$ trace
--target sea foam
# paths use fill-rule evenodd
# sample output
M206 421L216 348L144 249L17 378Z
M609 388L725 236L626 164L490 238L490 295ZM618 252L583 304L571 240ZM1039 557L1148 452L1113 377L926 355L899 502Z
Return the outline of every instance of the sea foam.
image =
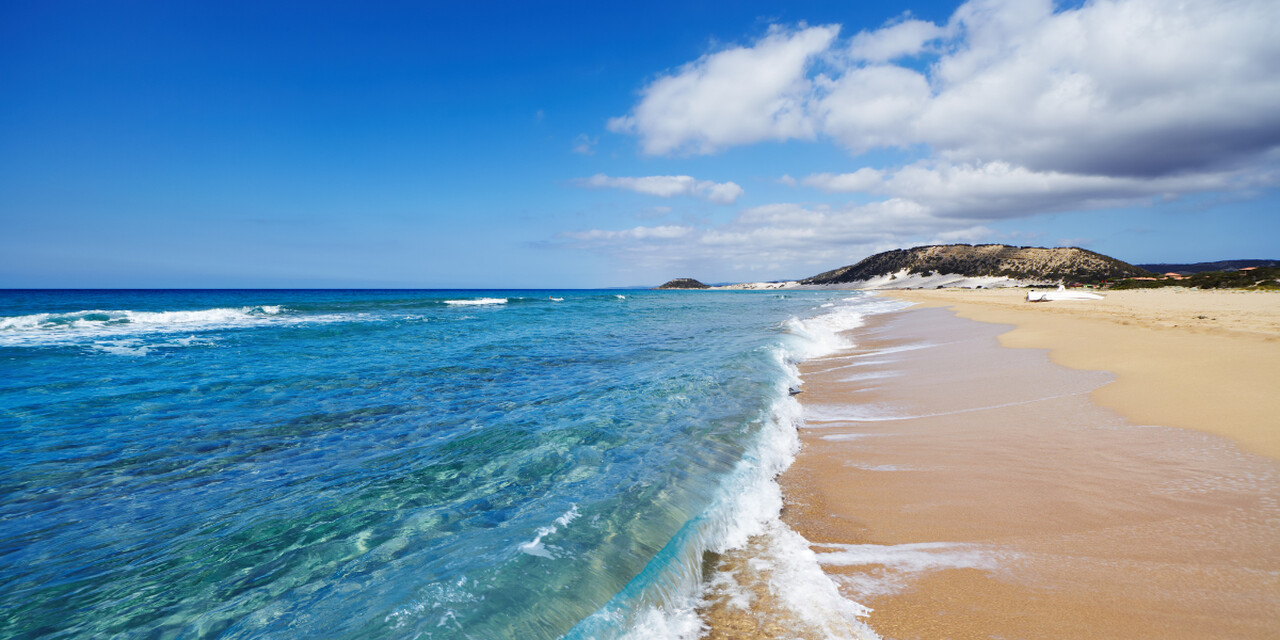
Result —
M527 554L552 559L556 557L542 544L544 538L558 532L560 528L566 527L574 520L580 516L576 503L562 515L556 519L554 524L538 529L536 537L530 541L519 545L519 550Z
M445 300L444 303L448 305L463 306L501 305L508 302L507 298L487 298L465 299L459 299Z
M804 411L788 390L801 384L796 362L831 354L855 346L841 332L861 326L868 314L904 308L902 303L855 295L839 306L819 305L820 314L803 319L793 317L782 324L788 336L771 352L781 375L774 389L775 398L753 445L721 485L718 497L702 515L689 522L629 585L597 613L578 624L565 638L611 638L673 640L691 640L704 634L708 623L699 614L716 591L741 604L750 598L745 590L734 592L735 576L725 574L703 575L704 553L725 554L736 550L748 554L756 567L768 565L767 588L784 603L785 611L774 612L789 624L826 638L868 639L878 637L859 618L869 614L869 609L840 595L835 583L822 570L807 541L781 521L782 495L776 477L791 465L800 446L797 429L803 424Z
M734 587L707 558L739 550L768 571L766 588L778 595L790 620L822 637L863 638L859 606L841 598L805 540L780 521L781 494L775 479L795 455L802 408L787 390L799 384L795 362L831 350L877 301L800 291L779 300L772 295L636 293L575 296L573 306L542 304L550 292L511 298L510 308L445 305L443 299L481 300L495 292L272 292L272 305L251 307L243 292L60 295L45 301L12 294L2 338L72 345L77 349L33 349L10 361L13 375L0 376L0 408L23 417L5 451L50 451L50 456L12 455L18 474L35 479L0 517L0 534L31 540L19 559L24 569L0 602L37 613L15 621L17 634L93 635L108 627L124 635L195 635L214 627L236 637L468 637L695 638L707 627L710 591ZM59 577L109 564L113 574L85 579L73 593L57 588ZM264 550L273 554L271 574L259 573ZM170 348L220 344L169 355ZM102 609L125 596L129 607ZM312 330L310 323L350 321Z
M867 571L854 575L843 575L840 579L844 586L863 597L896 593L904 588L915 578L923 574L946 569L969 568L990 571L997 569L1001 557L1009 552L998 552L993 548L972 544L944 542L931 542L894 545L815 543L811 546L824 550L817 554L817 561L824 565L848 567L852 566L867 567Z
M292 320L278 304L232 308L216 308L197 310L152 311L130 310L85 310L62 313L43 313L0 318L0 346L37 346L73 343L88 339L179 332L195 332L252 326Z

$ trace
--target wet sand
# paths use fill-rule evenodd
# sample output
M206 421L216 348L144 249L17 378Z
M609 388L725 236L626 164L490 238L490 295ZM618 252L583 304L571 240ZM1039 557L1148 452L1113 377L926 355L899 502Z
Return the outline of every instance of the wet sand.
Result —
M1051 361L1045 349L1003 349L997 337L1012 327L960 319L946 309L926 308L878 316L853 334L858 349L803 363L804 449L780 480L786 495L785 522L807 538L846 597L873 608L867 622L884 638L1280 638L1280 461L1242 449L1234 441L1208 433L1135 422L1092 399L1115 378L1111 373L1068 369Z
M1248 450L1280 460L1280 292L1254 291L1214 291L1167 288L1163 289L1107 291L1104 301L1025 303L1025 289L985 290L896 291L888 294L924 306L946 306L962 317L987 322L1015 324L1016 328L999 336L1003 346L1047 348L1053 361L1072 368L1108 371L1117 374L1117 380L1093 393L1094 400L1117 411L1136 422L1202 430L1232 438Z

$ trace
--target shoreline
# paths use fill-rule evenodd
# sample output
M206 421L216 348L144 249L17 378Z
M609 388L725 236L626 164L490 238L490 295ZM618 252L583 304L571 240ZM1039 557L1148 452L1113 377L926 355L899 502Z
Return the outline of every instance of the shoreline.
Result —
M885 294L926 307L947 307L960 317L981 322L1014 325L998 337L1004 347L1048 349L1053 362L1073 369L1109 371L1117 380L1094 391L1093 399L1138 423L1200 430L1229 438L1248 450L1280 461L1280 394L1274 391L1280 376L1280 293L1167 289L1111 291L1100 301L1068 301L1031 304L1023 301L1024 290L990 290L892 291Z
M1009 327L963 319L944 309L917 307L874 317L852 333L856 349L803 363L805 423L800 434L804 446L792 467L780 477L785 497L784 521L811 542L823 566L846 597L873 609L866 623L884 638L1218 638L1267 637L1280 632L1280 544L1274 526L1280 519L1280 465L1273 459L1243 452L1230 441L1198 431L1136 424L1092 401L1097 390L1114 385L1111 373L1058 367L1043 350L1003 348L997 338Z

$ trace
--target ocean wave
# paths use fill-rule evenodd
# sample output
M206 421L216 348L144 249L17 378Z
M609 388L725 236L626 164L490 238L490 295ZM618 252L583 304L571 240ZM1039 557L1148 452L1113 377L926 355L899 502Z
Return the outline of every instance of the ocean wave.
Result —
M841 299L845 304L824 303L819 308L824 312L805 319L793 317L783 323L784 330L801 340L795 347L799 359L804 360L831 355L852 348L854 344L842 333L862 326L868 316L904 309L911 304L889 298L869 295L859 295Z
M489 298L468 299L461 299L443 300L444 304L450 305L461 306L496 305L508 303L508 298Z
M64 313L44 313L0 318L0 331L48 330L64 328L73 329L124 325L197 325L232 322L248 318L279 315L285 311L280 305L263 305L259 306L182 311L87 310Z
M686 523L635 579L600 610L577 625L564 637L568 639L606 638L670 640L697 638L706 627L699 613L708 584L702 569L706 553L722 553L745 546L750 539L763 533L776 522L780 526L781 492L774 478L790 465L799 446L796 427L800 418L800 405L786 394L787 383L795 379L791 372L776 390L777 396L759 436L721 485L713 502L703 513Z
M25 347L72 345L82 344L100 352L122 355L145 355L157 347L180 347L208 343L193 336L187 338L167 339L161 343L143 344L137 341L143 337L178 333L191 334L218 330L269 325L332 321L338 316L314 316L292 315L282 305L258 305L241 307L224 307L196 310L147 311L94 309L57 313L42 313L0 318L0 346Z
M555 520L554 524L539 528L534 539L518 546L519 550L524 553L549 559L555 558L552 552L543 543L543 539L558 532L562 528L567 527L571 522L580 516L577 505L573 503L569 510Z
M854 346L840 332L860 326L867 315L903 308L901 303L856 296L835 307L820 307L824 313L803 320L792 318L783 324L789 335L770 351L780 372L771 404L753 444L721 484L718 496L702 514L687 523L636 577L604 607L574 627L565 638L690 639L704 635L718 600L731 608L749 601L751 592L762 588L775 596L782 609L768 612L797 633L827 638L867 639L878 637L861 620L870 610L842 596L835 583L822 571L816 554L809 547L809 542L781 521L782 495L776 477L790 466L799 447L798 428L803 424L804 411L788 390L801 384L796 362ZM704 573L704 562L708 554L738 554L745 559L731 568L713 567L710 575Z
M524 311L485 306L446 307L443 297L480 298L493 292L453 292L382 306L327 293L276 298L288 306L242 307L243 294L145 303L174 309L199 305L216 309L134 315L95 309L142 306L125 300L23 309L93 308L83 312L32 317L0 334L75 345L94 373L112 365L138 371L124 383L87 377L81 384L119 402L119 416L140 412L138 443L159 442L176 432L184 446L133 463L126 480L111 483L110 496L142 497L161 507L177 497L194 507L172 519L200 535L155 537L138 527L98 527L115 535L107 546L73 528L49 537L77 554L69 567L98 565L107 552L143 569L147 558L183 558L190 544L214 544L208 566L257 567L261 549L281 548L280 571L249 586L237 574L213 584L170 572L121 572L69 596L52 588L39 592L37 609L65 635L85 634L104 623L92 605L113 594L174 592L175 612L148 618L127 610L109 621L125 634L144 635L163 628L189 634L214 624L234 635L501 637L551 638L580 622L568 637L696 638L711 620L706 602L718 593L745 597L745 579L707 561L739 549L749 563L773 566L763 587L779 595L796 629L819 629L811 637L863 638L858 604L842 599L805 540L780 521L781 495L775 476L792 463L802 413L788 389L800 383L795 363L811 350L810 338L775 330L786 313L818 314L815 304L835 299L805 292L784 306L769 299L764 320L747 304L725 308L660 294L576 296L572 308L544 304L546 293L524 298ZM150 469L171 459L187 468L186 456L241 455L227 479L171 487L151 481ZM275 482L300 482L297 495L325 495L337 475L361 488L339 510L361 516L335 519L300 504L276 502ZM241 520L254 544L204 537L203 521L230 513ZM192 383L164 402L123 390L146 389L156 373ZM343 526L299 549L291 532L320 518ZM78 443L81 411L45 411ZM193 349L164 363L142 361L171 349L219 342L246 348ZM278 358L341 342L343 359ZM625 382L598 393L578 375L599 370ZM341 320L353 323L314 332L271 328ZM135 509L106 510L83 500L84 513L112 512L136 524ZM49 565L21 586L30 594L37 579L60 575L61 565ZM244 510L218 512L227 496L244 496ZM214 423L237 429L233 438L220 426L197 438L186 435ZM703 450L685 466L671 448ZM359 375L338 375L319 389L314 376L346 370ZM248 477L241 469L272 469L272 479ZM54 351L31 360L62 362L66 354ZM468 363L467 355L521 355ZM251 522L290 522L266 532ZM257 373L269 361L271 383Z

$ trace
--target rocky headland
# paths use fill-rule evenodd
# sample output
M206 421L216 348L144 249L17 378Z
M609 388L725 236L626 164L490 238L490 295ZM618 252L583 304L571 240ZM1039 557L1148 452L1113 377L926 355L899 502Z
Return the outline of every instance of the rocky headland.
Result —
M904 288L929 284L941 277L950 276L985 281L990 286L1017 286L1022 284L1079 283L1094 284L1121 278L1152 275L1145 270L1108 256L1076 247L1059 248L1021 247L998 244L976 245L956 244L952 245L934 245L889 251L873 255L855 264L828 271L799 281L800 285L850 285L856 288ZM951 285L939 282L938 286Z
M675 278L655 288L658 289L708 289L712 287L692 278Z

